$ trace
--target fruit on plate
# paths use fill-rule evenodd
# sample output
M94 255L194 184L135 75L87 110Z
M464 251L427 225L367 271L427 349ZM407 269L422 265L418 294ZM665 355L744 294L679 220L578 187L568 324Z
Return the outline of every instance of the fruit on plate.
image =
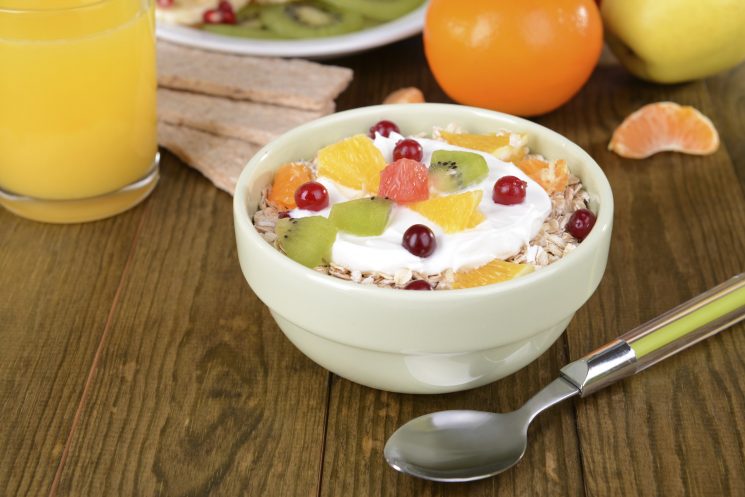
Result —
M547 193L551 194L564 191L568 183L570 174L565 160L561 159L554 161L550 161L534 156L515 161L515 164L526 174L540 185Z
M307 267L312 268L322 264L328 264L331 260L331 250L336 238L337 229L329 220L321 216L313 216L299 219L285 218L278 220L275 230L278 244L288 257Z
M439 136L447 142L453 145L485 152L490 154L504 161L513 161L521 159L526 155L527 149L527 134L508 132L482 134L452 133L444 131L440 131Z
M600 56L602 45L602 21L594 0L473 0L457 2L452 0L432 0L427 12L424 29L424 43L427 60L436 80L449 96L460 103L528 116L546 113L568 101L587 81Z
M391 199L400 204L421 201L428 199L429 195L429 177L427 167L417 161L405 158L401 158L390 164L381 172L381 176L379 190L379 196Z
M156 2L156 17L158 21L167 24L195 25L203 22L205 12L219 9L219 0L160 0ZM230 0L231 10L236 11L242 8L247 2L247 0Z
M374 194L378 192L381 171L385 168L386 162L381 151L375 147L371 139L364 135L359 134L322 148L317 155L319 176L324 176L347 187L368 192Z
M488 167L485 159L477 153L461 151L438 150L432 153L429 171L431 184L438 190L444 192L452 192L460 190L468 186L481 182L488 174Z
M408 207L436 223L447 233L453 233L472 228L484 221L485 217L478 208L483 195L483 190L475 190L451 195L431 198L425 201L411 204Z
M389 21L398 18L411 11L421 4L421 0L324 0L325 2L346 10L356 12L368 18L380 21Z
M340 230L358 236L377 236L382 234L386 228L393 204L390 200L378 197L364 198L334 204L328 219Z
M362 16L355 12L341 9L323 2L308 0L266 7L261 10L261 21L269 30L287 38L313 38L340 35L361 29L364 22Z
M601 10L607 33L607 42L612 51L629 71L640 78L661 83L675 83L705 77L734 66L745 59L745 2L737 0L602 0Z
M499 259L495 259L485 265L475 269L464 271L455 272L452 289L461 289L482 286L505 281L530 273L534 271L534 267L529 264L520 264L508 262Z
M254 4L248 4L236 12L236 24L205 24L201 26L203 30L217 34L227 36L246 38L263 39L280 39L281 37L276 33L266 28L260 18L262 6Z
M641 159L663 151L675 151L698 155L714 154L719 145L719 136L713 124L707 117L691 106L682 106L672 102L658 102L644 106L627 117L615 130L608 147L612 151L625 158Z
M296 162L283 165L276 171L271 188L267 197L268 201L274 206L280 210L290 210L296 208L295 193L299 186L313 179L311 170L305 164Z

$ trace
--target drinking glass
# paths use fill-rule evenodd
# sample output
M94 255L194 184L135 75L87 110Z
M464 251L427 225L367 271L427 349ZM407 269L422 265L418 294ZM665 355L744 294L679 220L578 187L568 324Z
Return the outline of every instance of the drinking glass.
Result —
M154 14L152 0L0 0L0 204L18 215L40 221L64 223L89 221L114 215L132 207L148 196L158 182L158 163L156 125L156 75Z

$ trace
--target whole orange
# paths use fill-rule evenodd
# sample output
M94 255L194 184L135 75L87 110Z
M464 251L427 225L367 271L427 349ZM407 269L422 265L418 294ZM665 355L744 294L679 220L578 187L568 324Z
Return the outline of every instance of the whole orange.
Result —
M427 13L424 30L424 48L429 65L438 83L451 98L459 103L527 116L549 112L569 100L587 81L600 56L603 37L601 17L594 0L432 0Z

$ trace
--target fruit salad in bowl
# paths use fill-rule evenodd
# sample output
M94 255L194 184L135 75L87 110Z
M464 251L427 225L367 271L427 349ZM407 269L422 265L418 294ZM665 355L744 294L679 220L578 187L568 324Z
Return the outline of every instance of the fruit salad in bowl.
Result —
M596 218L588 208L589 195L584 189L579 178L571 174L564 159L549 160L528 150L528 135L503 130L482 135L433 128L432 136L402 136L396 124L386 120L373 124L368 135L358 134L322 148L311 162L294 161L281 166L262 197L259 210L254 214L254 223L265 239L298 263L333 276L359 283L411 290L458 289L497 283L525 274L549 264L569 253L589 232Z
M517 370L545 351L560 336L575 312L594 291L604 271L610 238L613 204L611 191L601 169L584 151L561 136L529 121L491 111L444 104L369 107L335 114L288 132L258 153L242 173L235 196L234 211L239 258L248 283L269 308L283 332L304 354L337 374L373 387L402 392L429 393L463 390L491 382Z

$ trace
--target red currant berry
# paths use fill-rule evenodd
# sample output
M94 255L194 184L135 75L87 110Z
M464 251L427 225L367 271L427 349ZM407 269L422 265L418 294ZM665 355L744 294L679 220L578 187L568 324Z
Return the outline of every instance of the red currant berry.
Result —
M404 290L433 290L432 286L428 282L424 280L413 280L404 286Z
M157 2L156 2L159 7L166 8L172 7L174 4L174 0L157 0Z
M327 190L321 183L311 181L303 184L297 189L294 196L297 208L314 211L319 211L325 208L329 205L329 198Z
M287 211L282 211L278 212L278 218L281 219L287 218L291 218L290 213Z
M419 224L415 224L408 228L404 234L402 244L404 248L414 255L420 257L428 257L434 252L437 245L435 235L429 227Z
M503 176L497 180L493 188L492 198L495 203L505 205L512 205L522 203L526 196L527 182L524 181L514 176Z
M222 23L225 24L236 24L237 22L236 14L232 11L221 11L222 13Z
M369 131L369 136L374 139L376 132L384 137L388 137L392 131L397 133L401 132L398 127L395 123L387 120L381 120L371 127Z
M232 4L227 0L220 0L217 9L221 11L222 12L234 12L234 10Z
M423 150L420 144L416 140L410 139L404 139L397 142L393 151L393 159L394 161L405 158L421 162L423 155Z
M223 19L223 12L217 9L208 9L203 14L203 22L207 24L218 24L222 23Z
M588 236L596 221L596 215L587 209L579 209L572 214L566 226L567 231L573 236L580 241L584 240Z

